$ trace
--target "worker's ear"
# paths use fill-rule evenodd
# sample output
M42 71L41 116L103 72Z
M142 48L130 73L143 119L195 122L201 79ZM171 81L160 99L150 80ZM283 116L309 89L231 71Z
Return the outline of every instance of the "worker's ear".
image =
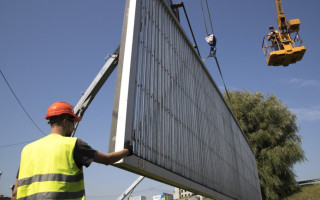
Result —
M67 119L63 119L62 121L62 125L65 126L67 126L67 122L68 124Z

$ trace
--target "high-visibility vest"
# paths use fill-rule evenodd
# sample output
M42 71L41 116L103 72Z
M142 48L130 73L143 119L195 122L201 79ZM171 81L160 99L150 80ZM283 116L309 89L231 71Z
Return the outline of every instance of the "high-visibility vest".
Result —
M17 199L25 200L34 199L85 199L85 195L83 174L83 170L78 168L73 158L73 153L77 138L71 137L65 137L58 134L49 134L49 135L24 147L21 155L20 170L19 168L18 182Z

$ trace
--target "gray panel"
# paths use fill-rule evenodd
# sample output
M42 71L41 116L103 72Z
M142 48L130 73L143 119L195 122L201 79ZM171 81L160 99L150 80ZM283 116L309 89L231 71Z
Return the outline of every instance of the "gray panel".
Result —
M110 140L110 151L122 150L125 138L133 140L134 146L134 156L122 160L117 166L181 188L211 197L222 199L233 199L254 200L261 199L260 188L254 154L222 95L183 31L166 4L160 0L145 0L133 1L127 0L122 39L117 83L116 88L114 112Z

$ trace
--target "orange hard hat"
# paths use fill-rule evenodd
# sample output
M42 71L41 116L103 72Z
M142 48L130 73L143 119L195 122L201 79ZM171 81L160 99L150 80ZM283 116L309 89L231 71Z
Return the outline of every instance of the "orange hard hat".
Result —
M59 101L52 104L48 109L47 113L45 117L46 120L50 120L50 117L55 116L57 116L63 114L68 114L74 117L75 118L75 122L77 122L81 121L81 117L80 119L75 113L74 115L73 107L68 103Z

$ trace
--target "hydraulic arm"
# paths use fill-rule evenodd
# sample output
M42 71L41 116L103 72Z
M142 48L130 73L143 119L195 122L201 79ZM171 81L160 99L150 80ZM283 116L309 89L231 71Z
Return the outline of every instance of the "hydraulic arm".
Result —
M277 11L277 19L279 30L279 31L284 32L287 30L287 26L286 17L283 11L282 3L281 0L275 0L276 7Z

